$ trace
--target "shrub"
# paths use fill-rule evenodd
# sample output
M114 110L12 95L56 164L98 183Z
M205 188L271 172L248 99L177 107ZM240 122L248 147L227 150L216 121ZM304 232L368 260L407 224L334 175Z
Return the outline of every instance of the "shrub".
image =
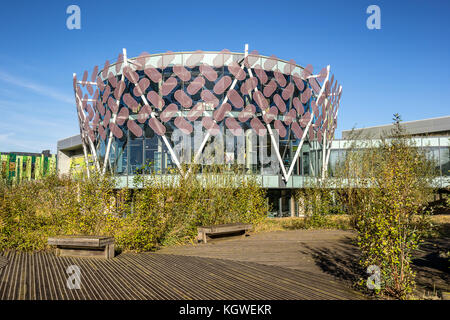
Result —
M424 209L432 193L431 182L435 174L433 170L434 163L428 160L422 150L415 147L413 141L406 136L397 122L396 130L392 134L392 139L382 140L378 145L361 147L361 141L357 149L355 144L347 154L347 158L340 169L339 177L348 182L346 189L346 206L352 216L358 235L358 244L361 250L361 265L365 268L374 265L380 268L381 276L381 286L377 293L381 293L402 299L407 298L414 288L414 273L411 268L411 254L417 248L429 226L428 212ZM361 280L361 284L365 284L365 280Z
M128 239L135 239L132 249L137 250L147 250L164 245L192 240L197 234L197 226L239 222L258 224L268 213L268 208L265 196L265 192L259 185L254 177L237 174L231 174L225 171L204 172L199 176L192 166L187 176L180 175L175 179L168 180L164 177L153 175L149 177L136 177L136 183L144 186L133 195L133 211L126 219L133 228L129 228L118 241L126 245Z
M47 249L47 237L58 235L110 235L115 237L118 248L124 250L147 251L167 244L190 241L196 236L196 227L200 225L239 222L257 223L267 216L268 211L264 190L260 187L255 178L237 174L220 174L214 173L197 175L192 171L189 175L165 181L163 176L137 177L144 186L139 190L116 190L114 178L93 173L88 178L80 176L76 179L51 175L37 181L28 181L15 185L10 185L0 182L0 250L11 249L26 251Z

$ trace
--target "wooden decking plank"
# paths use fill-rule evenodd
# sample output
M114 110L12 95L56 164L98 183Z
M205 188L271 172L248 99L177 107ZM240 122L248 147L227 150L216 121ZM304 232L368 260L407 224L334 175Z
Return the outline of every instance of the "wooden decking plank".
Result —
M108 261L100 261L100 259L91 259L93 264L99 265L96 272L97 278L101 283L106 283L109 290L112 295L110 299L126 299L141 300L147 298L140 290L136 290L136 282L133 278L130 268L117 268L117 263L111 263ZM101 279L107 281L100 281L100 277ZM115 283L116 280L120 283Z
M249 269L246 267L244 268L229 264L225 277L228 276L232 281L237 282L241 282L245 285L254 287L252 291L255 292L262 292L267 295L268 294L272 295L274 299L291 299L299 298L302 296L307 297L306 292L299 293L298 291L294 290L285 286L282 286L275 282L271 282L262 277L259 272L249 272ZM320 298L319 296L313 297L315 296L309 292L309 296L313 298Z
M362 293L361 295L352 290L345 288L341 285L340 285L329 276L319 276L313 273L306 271L301 271L287 268L283 268L283 272L290 276L286 278L285 277L286 281L292 281L289 279L297 279L296 282L301 283L310 283L317 287L321 287L331 289L327 291L335 297L339 298L341 296L334 293L339 293L347 295L350 293L353 297L358 296L362 297ZM272 272L273 266L266 265L252 262L251 263L243 262L239 262L242 264L248 266L253 266L253 268L265 273L268 277L269 276L277 277L277 274Z
M159 263L153 264L153 261L147 259L148 257L144 254L137 256L136 254L127 255L124 259L131 259L137 268L139 268L141 272L146 273L149 278L151 278L152 282L156 287L161 289L164 294L164 299L181 299L185 298L184 293L177 288L171 284L171 278L164 269ZM143 263L147 263L147 266L143 265Z
M196 268L191 268L188 263L183 263L182 270L176 267L177 263L179 263L182 261L172 261L166 262L161 259L156 259L160 268L163 270L171 271L167 275L171 281L175 282L179 287L182 291L182 295L190 299L207 299L214 291L215 297L226 299L226 295L223 294L219 291L218 293L218 288L214 286L205 288L202 281L205 281L205 276L201 273L201 269L197 264ZM147 255L143 259L152 259L153 256ZM200 274L202 275L200 279L195 275ZM192 284L193 281L196 284Z
M62 300L107 299L232 299L354 299L359 296L344 289L340 289L328 278L313 277L301 271L249 262L181 255L145 253L141 254L126 253L109 260L86 258L56 257L53 253L41 252L27 254L10 251L5 255L10 261L0 274L0 299L58 299ZM68 265L78 265L82 273L81 290L69 290L65 284L69 276L66 272Z
M196 264L191 263L187 260L178 259L174 256L165 256L169 264L173 262L180 263L182 269L191 272L184 277L196 282L196 287L201 294L202 294L201 298L206 299L211 298L212 291L214 294L214 299L225 299L229 296L229 292L226 291L227 287L226 287L218 280L216 275L211 273L206 273L203 265L198 263ZM234 294L237 292L235 290Z
M228 295L231 291L234 294L239 293L241 300L249 297L257 299L262 299L269 294L273 295L276 291L272 290L262 293L259 291L264 291L256 284L253 282L247 280L249 279L230 277L230 265L222 263L218 261L214 261L214 266L212 266L211 260L203 259L204 258L199 259L194 257L189 257L189 259L183 259L185 265L191 262L202 265L198 272L199 284L201 284L204 277L208 275L213 275L213 282L220 284L221 290L229 290ZM253 290L246 290L245 287L252 287ZM204 273L208 269L208 274ZM167 255L168 258L171 255Z

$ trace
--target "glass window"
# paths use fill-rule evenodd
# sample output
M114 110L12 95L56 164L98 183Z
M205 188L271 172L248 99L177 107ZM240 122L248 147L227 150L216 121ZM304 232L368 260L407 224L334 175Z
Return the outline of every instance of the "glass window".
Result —
M444 148L440 148L440 157L441 175L446 176L450 176L450 147L446 147Z
M137 140L131 140L129 144L129 164L128 169L129 167L128 173L131 174L141 173L143 165L143 141L144 140L141 139Z

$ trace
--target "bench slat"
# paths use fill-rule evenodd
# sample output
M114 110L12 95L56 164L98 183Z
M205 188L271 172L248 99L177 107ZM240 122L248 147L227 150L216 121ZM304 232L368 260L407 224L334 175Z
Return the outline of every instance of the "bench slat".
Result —
M252 229L252 224L236 223L226 224L208 226L198 227L198 239L206 243L208 238L207 236L232 234L244 231L244 235L248 231Z
M114 243L114 237L98 236L58 236L56 237L48 237L48 245L67 246L93 247L96 248L103 247L109 244Z

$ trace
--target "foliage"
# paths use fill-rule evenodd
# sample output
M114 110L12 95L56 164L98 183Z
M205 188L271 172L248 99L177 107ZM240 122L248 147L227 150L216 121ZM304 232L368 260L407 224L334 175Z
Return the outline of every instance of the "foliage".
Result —
M128 189L116 190L114 178L92 173L90 178L82 177L73 178L51 175L37 181L26 181L16 185L10 185L0 182L0 250L9 249L28 251L46 249L48 237L58 235L110 235L115 237L118 249L141 251L150 250L166 244L192 240L196 234L196 227L200 225L233 222L243 222L258 223L267 215L268 210L264 192L257 182L255 178L237 174L219 175L214 174L198 176L192 171L187 176L167 181L162 180L164 176L138 177L145 186L139 190Z
M113 188L113 182L112 178L95 175L89 179L75 180L65 177L58 177L54 175L50 175L40 180L25 181L16 185L0 185L0 240L0 249L12 248L27 251L46 248L47 237L62 234L95 234L102 235L107 234L119 224L118 213L124 209L115 205L115 194Z
M305 188L299 189L296 192L296 199L300 199L304 212L303 211L305 217L304 224L305 228L311 228L330 227L328 216L338 214L344 214L343 208L340 200L341 194L338 189L332 188L331 181L327 179L320 179L318 178L309 180Z
M141 190L133 195L133 212L127 217L131 222L132 228L128 229L122 241L126 242L126 239L132 239L136 247L126 244L131 248L148 250L158 246L192 239L197 235L196 226L238 222L258 224L268 213L268 208L265 197L265 192L259 185L255 177L227 172L222 167L217 167L208 172L204 169L201 175L197 175L197 168L192 166L184 169L187 175L178 175L176 179L170 179L164 176L152 175L150 177L136 176L135 182L144 186Z
M337 215L323 215L318 224L317 221L313 222L307 217L295 217L273 218L267 218L255 228L255 232L260 232L283 231L289 230L310 229L316 229L347 230L351 230L353 229L350 223L350 216L343 214Z
M425 209L432 193L431 182L436 173L433 168L435 164L426 158L425 154L421 149L414 146L413 140L406 136L400 125L400 119L397 114L395 118L395 128L391 134L392 138L380 140L377 144L367 145L371 142L355 141L344 162L340 166L338 175L345 184L345 204L358 233L358 244L361 250L361 264L365 269L372 265L378 266L381 271L381 289L376 293L381 293L402 299L407 298L414 288L414 273L411 267L411 254L417 248L429 226L429 213ZM361 284L366 284L364 279Z

